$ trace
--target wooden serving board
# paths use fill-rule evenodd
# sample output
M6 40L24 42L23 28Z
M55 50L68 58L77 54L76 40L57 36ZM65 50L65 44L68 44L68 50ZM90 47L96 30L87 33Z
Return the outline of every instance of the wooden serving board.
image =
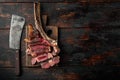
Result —
M53 39L58 40L58 27L56 26L47 26L46 28L48 29L46 29L48 33L52 33L47 36L49 36ZM26 66L29 67L36 67L40 66L40 64L34 65L31 64L31 59L32 57L26 53ZM26 38L28 37L28 33L27 35L28 31L28 28L26 28ZM28 45L26 42L26 50L28 46Z

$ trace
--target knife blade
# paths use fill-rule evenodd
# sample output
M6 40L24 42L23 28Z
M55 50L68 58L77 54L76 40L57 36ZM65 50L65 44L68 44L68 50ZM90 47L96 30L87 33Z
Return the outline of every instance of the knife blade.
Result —
M16 75L18 75L19 77L20 73L20 43L21 35L23 28L23 27L25 23L25 18L20 16L16 15L13 14L11 20L10 28L9 41L9 47L12 49L16 50L16 53L15 58L16 56L15 61L16 59L15 65L15 69Z

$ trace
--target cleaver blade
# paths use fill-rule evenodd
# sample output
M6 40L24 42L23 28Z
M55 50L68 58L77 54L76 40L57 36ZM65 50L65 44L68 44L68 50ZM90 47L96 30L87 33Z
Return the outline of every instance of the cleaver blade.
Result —
M22 17L17 15L12 15L11 24L10 30L9 41L9 47L12 49L20 49L20 40L23 27L25 23L25 18Z
M9 40L9 48L16 50L15 61L16 61L15 64L15 69L16 75L18 75L19 77L20 73L20 45L21 35L23 28L23 27L25 23L25 18L17 15L15 15L13 13L10 26Z

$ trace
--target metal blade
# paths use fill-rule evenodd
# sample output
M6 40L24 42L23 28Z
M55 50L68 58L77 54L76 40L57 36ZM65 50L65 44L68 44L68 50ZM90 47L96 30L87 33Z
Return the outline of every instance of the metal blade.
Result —
M20 40L23 27L25 23L25 18L22 17L17 15L12 15L11 24L10 30L9 41L9 47L13 49L19 49L20 47Z

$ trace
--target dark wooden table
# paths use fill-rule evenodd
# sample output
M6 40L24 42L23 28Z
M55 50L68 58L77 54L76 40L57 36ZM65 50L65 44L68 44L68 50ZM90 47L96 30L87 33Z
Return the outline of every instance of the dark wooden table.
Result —
M33 68L29 68L25 65L26 60L25 51L25 43L26 42L22 41L22 52L21 56L22 62L21 66L22 71L22 75L19 77L15 76L15 70L14 72L15 64L15 52L9 48L8 44L9 40L9 33L11 17L12 14L16 14L25 17L26 21L26 25L30 23L34 24L33 15L33 2L38 0L0 0L0 80L120 80L120 4L119 0L106 0L108 1L102 0L68 0L40 0L41 4L41 14L45 14L49 17L48 21L48 25L58 26L59 30L59 45L61 49L61 53L59 54L61 58L61 62L56 66L49 69ZM22 38L24 39L25 35L25 29L24 29Z

